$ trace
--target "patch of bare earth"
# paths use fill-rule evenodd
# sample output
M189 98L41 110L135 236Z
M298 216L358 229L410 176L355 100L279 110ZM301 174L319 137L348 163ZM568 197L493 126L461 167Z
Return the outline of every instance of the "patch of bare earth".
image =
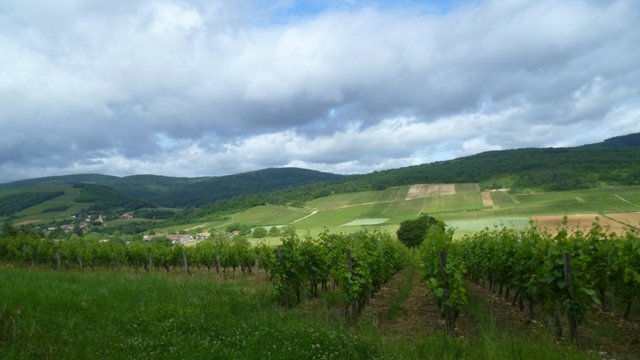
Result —
M411 186L408 191L406 195L405 200L412 200L444 195L452 195L456 194L455 184L417 184Z
M361 314L361 320L371 321L375 327L388 336L395 336L411 340L415 340L439 331L446 331L444 320L434 299L424 284L420 282L419 273L415 273L411 290L407 298L400 305L402 311L394 318L388 318L389 309L396 301L399 290L406 279L407 273L402 270L392 278L370 301ZM455 332L457 336L468 337L477 333L477 326L470 316L463 313L458 319Z
M630 213L618 213L606 214L606 216L615 220L621 223L627 224L631 226L636 228L640 228L640 212L632 212Z
M491 196L491 194L489 191L485 191L483 192L482 193L482 199L483 207L495 207L495 204Z
M588 231L594 222L598 222L601 226L611 232L621 234L629 229L629 227L620 222L613 219L612 216L618 214L611 214L606 217L598 214L577 214L573 215L567 215L567 227L570 232L577 230ZM541 216L532 216L531 219L539 226L552 234L558 232L562 225L563 219L565 215L543 215ZM640 216L637 220L640 221Z

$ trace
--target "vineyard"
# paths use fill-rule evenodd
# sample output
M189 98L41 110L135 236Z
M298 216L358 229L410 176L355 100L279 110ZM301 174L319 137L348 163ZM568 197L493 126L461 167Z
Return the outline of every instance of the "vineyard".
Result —
M570 341L579 342L578 328L589 312L609 312L615 316L615 306L623 307L622 318L628 321L633 303L640 300L640 239L636 232L626 232L623 236L604 232L596 222L588 232L577 231L570 235L566 228L560 230L554 237L534 227L525 230L499 229L487 229L458 241L452 241L451 232L433 231L427 237L420 250L424 277L442 310L449 332L453 331L455 320L467 302L465 279L488 289L499 296L509 300L534 322L538 312L546 319L551 319L557 339L563 336L563 323L568 327Z
M329 280L333 280L331 285L333 289L340 288L344 307L344 313L347 318L352 318L361 312L368 299L395 273L406 266L409 260L408 250L398 242L392 239L388 233L375 232L361 232L347 236L324 233L316 240L310 239L301 242L294 231L283 238L283 245L276 249L276 256L272 263L272 278L281 302L289 308L301 300L301 292L307 283L312 296L318 296L318 286L327 291Z
M180 270L189 273L195 268L228 272L235 272L238 268L242 273L251 272L256 267L267 268L270 249L263 245L251 247L246 239L240 237L230 240L220 239L199 242L194 246L186 246L171 243L168 239L158 238L148 242L142 241L133 241L118 237L93 240L73 235L67 240L51 240L27 233L19 233L14 236L7 236L0 239L0 258L7 261L20 263L29 266L39 265L58 269L76 269L83 271L88 268L92 270L99 268L106 268L116 270L129 269L136 272L141 271L162 270L166 272Z
M405 295L393 300L394 311L427 331L420 341L428 341L441 332L446 338L456 339L463 334L483 338L469 329L470 316L477 316L478 296L500 298L532 323L543 321L548 336L580 345L587 317L604 313L633 325L637 320L632 308L640 298L640 240L636 232L631 231L621 235L606 232L596 223L588 232L560 230L552 235L534 226L521 230L495 227L454 240L453 230L432 226L417 251L408 249L388 233L377 231L362 231L350 234L330 234L327 230L314 237L300 237L292 227L283 231L280 246L253 245L244 237L206 239L191 246L176 244L165 238L143 241L120 235L103 238L70 236L67 240L45 239L33 233L17 231L0 236L0 260L4 264L56 274L72 273L85 275L112 274L124 279L135 275L134 282L147 277L151 283L159 276L193 279L199 288L221 284L253 279L241 294L259 292L267 313L274 312L267 304L273 303L288 316L299 316L320 303L326 304L332 321L357 331L363 312L375 301L389 297L389 283L403 283ZM21 305L1 302L0 307L0 325L5 333L19 333L15 318L20 316ZM416 295L416 288L421 288L425 295L420 307L432 307L438 315L436 319L416 315L403 308L402 300ZM495 335L484 335L489 343L478 345L488 352L481 357L494 358L488 347L502 346ZM571 353L555 350L556 345L550 345L544 356L557 353L558 359ZM14 335L0 339L0 350L9 343L18 346ZM453 340L451 351L459 355L459 346L469 340ZM232 310L244 301L237 299L224 306ZM421 285L412 280L417 266L420 270ZM638 354L637 343L631 340L629 354ZM506 359L513 355L512 345L506 345ZM186 301L174 294L177 305ZM175 314L167 314L169 319L178 319ZM105 292L93 290L96 297ZM13 274L1 269L9 278Z
M217 238L199 242L193 246L173 244L167 239L159 238L149 241L129 241L124 238L88 239L74 235L67 240L57 240L43 239L37 235L20 232L0 239L0 258L6 261L15 262L29 266L47 266L58 270L74 268L83 271L87 269L106 268L114 270L129 269L134 272L145 271L183 271L189 274L193 271L203 270L235 274L237 269L243 274L251 274L254 270L262 270L267 273L273 283L281 303L289 308L300 302L304 291L311 297L318 296L318 288L328 291L331 280L331 290L339 290L346 317L352 318L360 312L371 295L396 272L405 267L409 260L408 250L386 233L366 231L348 235L331 235L324 231L317 239L308 238L302 241L293 229L288 229L282 239L282 245L274 248L263 244L252 247L245 237Z

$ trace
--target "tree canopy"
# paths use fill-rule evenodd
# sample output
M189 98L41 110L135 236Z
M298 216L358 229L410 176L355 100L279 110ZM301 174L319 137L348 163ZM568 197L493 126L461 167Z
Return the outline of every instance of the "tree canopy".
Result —
M399 240L408 247L417 247L423 242L430 228L437 226L444 230L445 225L442 221L425 214L417 218L403 221L400 226L396 234Z

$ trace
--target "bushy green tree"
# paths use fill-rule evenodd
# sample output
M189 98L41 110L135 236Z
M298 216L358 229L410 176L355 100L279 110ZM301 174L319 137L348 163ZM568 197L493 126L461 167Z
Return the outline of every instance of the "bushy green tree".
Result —
M445 223L435 218L425 214L419 217L420 218L406 220L402 222L396 234L399 240L408 247L417 247L422 243L429 229L435 226L442 228L444 230Z
M247 225L236 223L234 223L227 226L226 230L228 233L232 233L238 231L240 236L246 236L251 234L251 228Z
M275 237L280 236L281 233L279 228L275 226L274 226L270 228L269 232L269 236Z
M252 235L255 238L262 238L268 235L268 231L263 227L258 227L254 229L253 228Z

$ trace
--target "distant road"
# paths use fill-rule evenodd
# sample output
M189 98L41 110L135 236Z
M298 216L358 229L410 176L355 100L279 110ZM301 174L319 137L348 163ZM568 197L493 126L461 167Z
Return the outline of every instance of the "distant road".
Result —
M640 205L634 203L627 200L623 198L617 194L613 194L615 197L622 201L638 207L640 207Z

